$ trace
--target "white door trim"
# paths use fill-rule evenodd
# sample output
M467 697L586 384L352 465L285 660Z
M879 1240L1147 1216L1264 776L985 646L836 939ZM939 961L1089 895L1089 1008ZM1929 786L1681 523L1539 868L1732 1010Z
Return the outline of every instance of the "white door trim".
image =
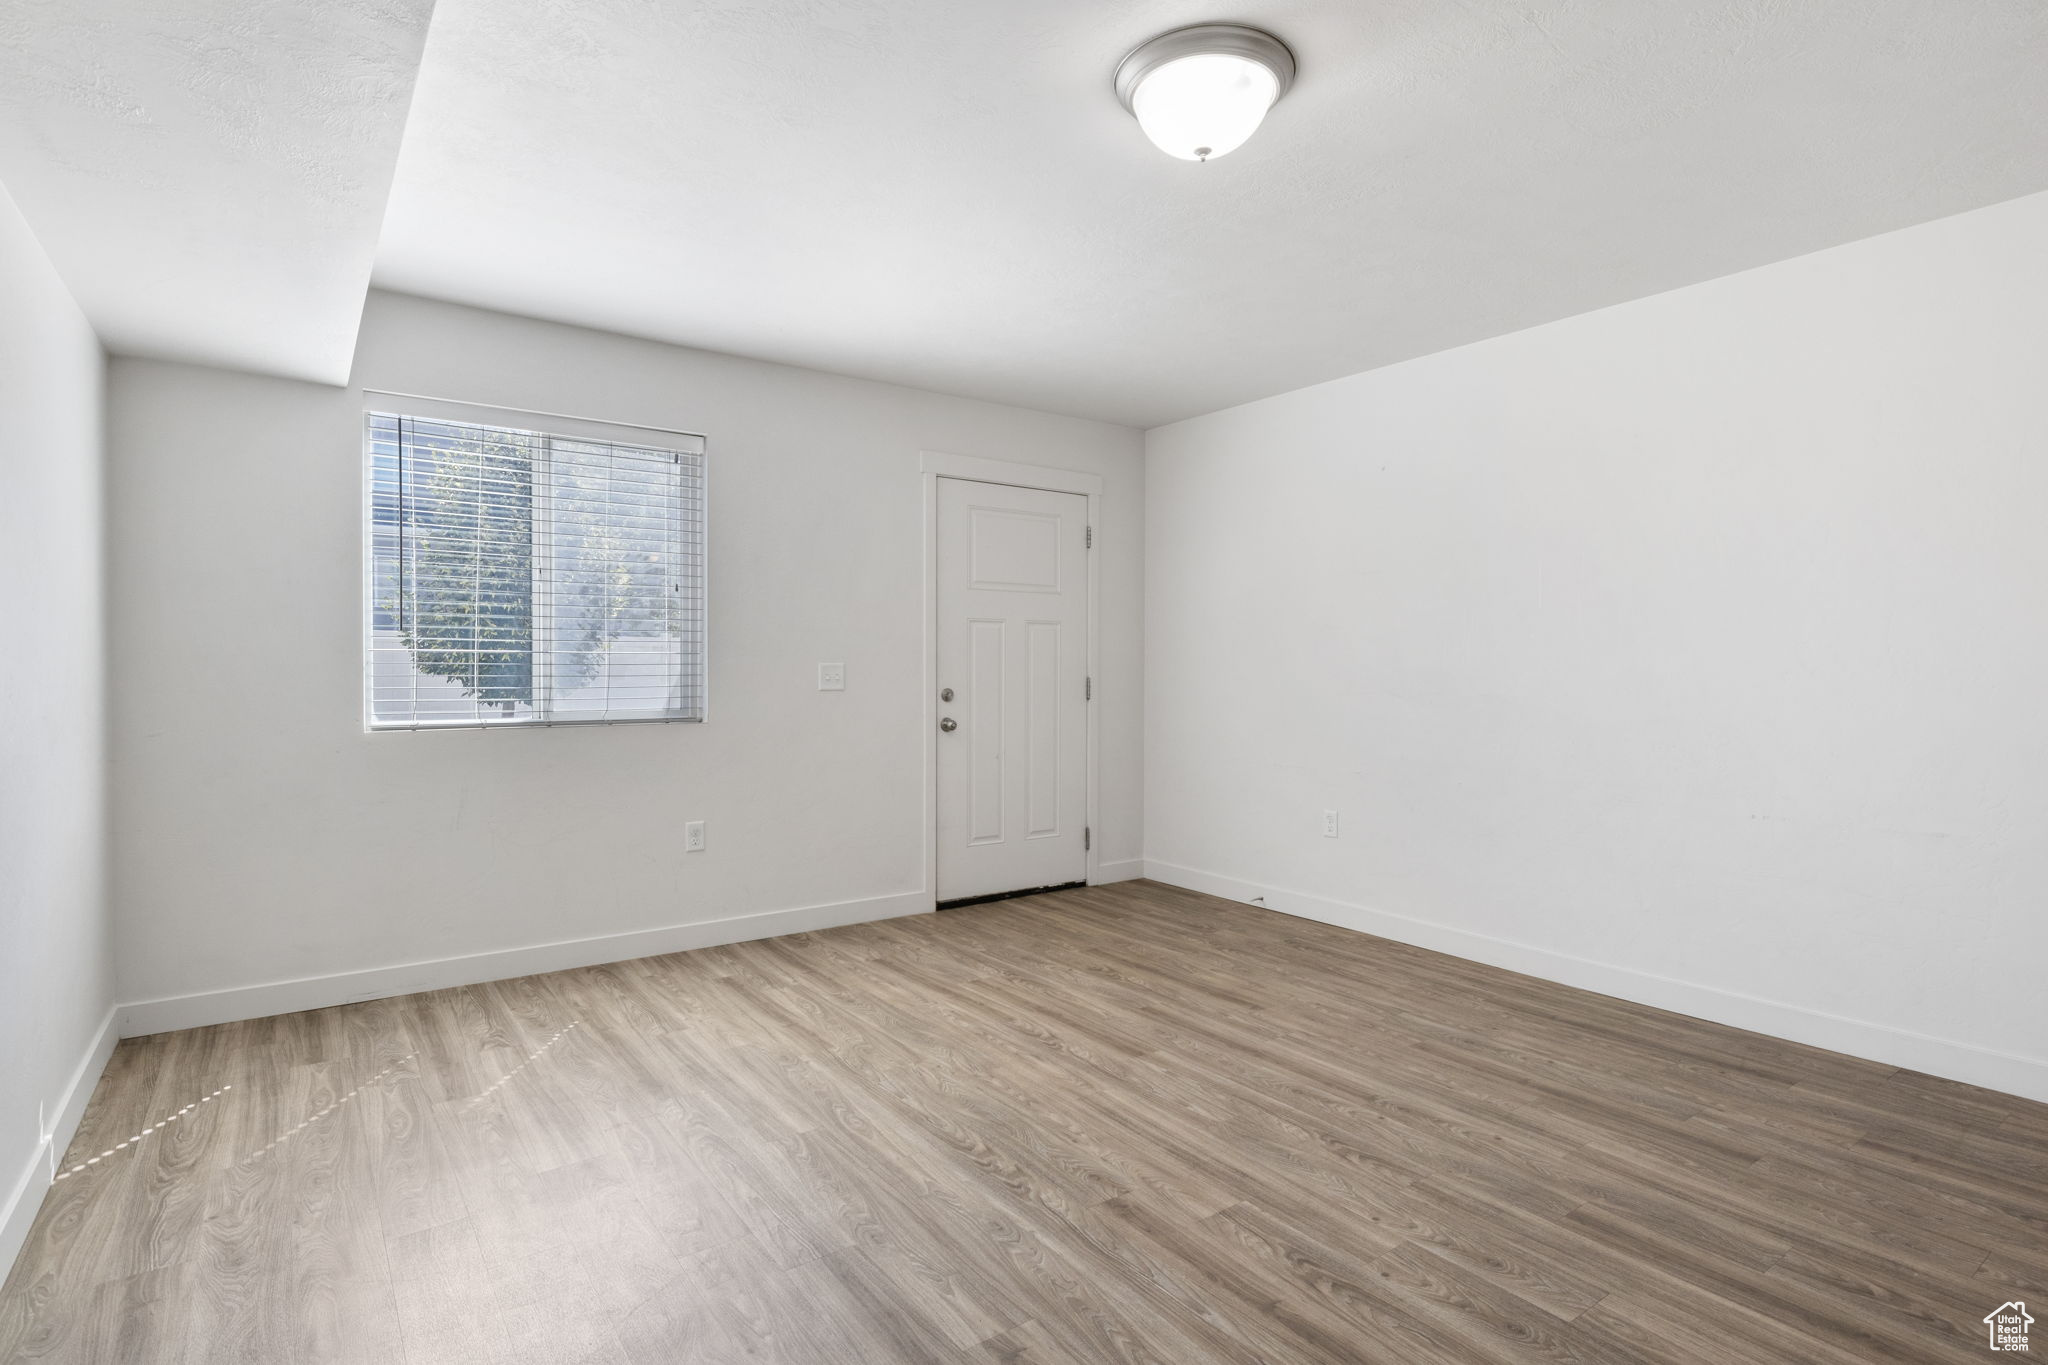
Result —
M1104 480L1100 474L937 451L922 451L919 458L924 501L925 635L924 657L925 733L924 776L924 888L927 899L936 905L938 843L937 839L938 609L938 480L943 477L1082 495L1087 498L1089 528L1100 527ZM1099 677L1101 610L1097 547L1091 546L1087 558L1087 676ZM1086 706L1086 824L1091 832L1099 811L1098 715L1101 690ZM1096 885L1100 850L1090 837L1085 854L1085 880Z

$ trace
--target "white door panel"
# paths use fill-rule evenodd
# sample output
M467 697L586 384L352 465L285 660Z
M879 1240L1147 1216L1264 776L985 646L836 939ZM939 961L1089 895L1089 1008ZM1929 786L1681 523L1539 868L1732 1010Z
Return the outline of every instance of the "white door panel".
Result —
M938 681L942 697L938 765L938 898L943 901L1085 880L1087 500L1081 496L942 477L938 482Z
M956 732L966 755L968 816L965 830L968 844L1000 843L1003 835L1004 741L1003 687L1006 623L999 619L970 619L964 623L968 638L967 669L959 701L966 714L965 732Z

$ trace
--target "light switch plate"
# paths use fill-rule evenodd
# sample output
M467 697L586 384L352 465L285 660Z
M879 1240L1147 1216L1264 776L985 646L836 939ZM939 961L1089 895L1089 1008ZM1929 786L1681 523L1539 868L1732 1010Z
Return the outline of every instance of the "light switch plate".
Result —
M845 665L840 662L821 662L818 667L818 689L822 691L827 690L845 690Z

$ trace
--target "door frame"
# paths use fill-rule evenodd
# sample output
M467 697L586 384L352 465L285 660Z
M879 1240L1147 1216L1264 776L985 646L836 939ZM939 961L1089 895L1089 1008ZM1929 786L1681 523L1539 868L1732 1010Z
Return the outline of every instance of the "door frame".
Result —
M949 478L1086 496L1088 528L1100 526L1104 478L1094 473L938 451L920 451L920 469L924 503L925 638L924 647L924 895L936 907L938 848L937 831L938 615L938 543L939 479ZM1085 882L1097 885L1100 850L1092 844L1092 831L1099 809L1098 716L1100 697L1085 702L1085 825L1090 832L1085 851ZM1100 647L1100 575L1097 570L1098 552L1091 544L1086 554L1086 674L1091 680L1098 674Z

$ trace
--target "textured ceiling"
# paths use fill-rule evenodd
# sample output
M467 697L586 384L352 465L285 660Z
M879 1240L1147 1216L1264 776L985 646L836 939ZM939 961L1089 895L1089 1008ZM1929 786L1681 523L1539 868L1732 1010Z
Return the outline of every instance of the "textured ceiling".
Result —
M115 351L201 361L336 383L346 378L432 0L0 0L0 177L105 343Z
M110 347L334 381L344 377L367 278L399 290L903 383L1150 425L2048 188L2048 2L2017 0L1237 0L1222 10L1183 0L403 0L0 0L0 174ZM1152 149L1108 89L1117 59L1156 31L1224 16L1268 26L1296 48L1301 80L1247 147L1208 166L1177 162Z
M1148 426L2048 188L2048 6L2037 0L1244 0L1217 8L1186 0L802 0L652 4L637 0L440 0L394 187L375 279L390 288L866 376ZM1301 80L1246 148L1208 165L1177 162L1152 149L1109 90L1116 60L1155 31L1223 16L1268 26L1297 50Z

